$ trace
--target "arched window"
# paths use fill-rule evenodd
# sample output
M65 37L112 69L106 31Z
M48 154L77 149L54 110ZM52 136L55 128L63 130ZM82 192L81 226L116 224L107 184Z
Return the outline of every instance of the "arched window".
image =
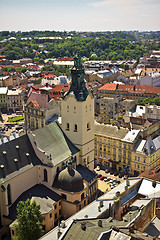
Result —
M11 195L10 184L8 184L7 189L7 195L8 201L8 205L11 205Z
M48 182L48 176L47 171L48 170L44 169L44 181L47 182Z

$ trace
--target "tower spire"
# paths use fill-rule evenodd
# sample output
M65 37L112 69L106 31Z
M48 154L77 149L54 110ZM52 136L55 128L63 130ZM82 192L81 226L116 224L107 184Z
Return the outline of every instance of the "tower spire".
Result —
M82 65L80 57L77 54L74 58L74 65L72 69L71 70L71 78L72 76L71 85L69 90L62 98L64 99L69 93L73 92L74 95L77 101L85 101L89 93L86 87L84 79L84 69Z

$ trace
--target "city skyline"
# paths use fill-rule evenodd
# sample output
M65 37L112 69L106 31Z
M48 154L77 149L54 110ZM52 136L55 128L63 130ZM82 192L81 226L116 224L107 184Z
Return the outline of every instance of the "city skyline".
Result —
M123 0L83 0L79 1L67 0L68 1L62 0L57 1L53 0L5 0L1 0L0 31L23 31L40 30L71 31L118 31L116 30L125 31L133 30L144 31L155 31L159 30L160 15L159 17L160 3L158 0L129 0L131 1Z

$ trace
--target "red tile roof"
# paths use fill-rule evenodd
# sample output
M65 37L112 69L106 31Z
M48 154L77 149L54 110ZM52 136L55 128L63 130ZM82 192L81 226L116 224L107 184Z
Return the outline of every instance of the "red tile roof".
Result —
M118 90L123 91L131 92L144 93L155 93L159 95L160 95L160 87L147 86L143 86L135 85L136 86L132 85L119 85L118 88Z
M99 88L99 90L116 90L116 88L117 84L106 83L106 84Z
M43 78L53 78L57 76L54 74L48 74L43 76L45 77Z
M124 91L128 92L143 93L154 93L160 95L160 87L147 86L131 85L126 85L116 84L106 83L106 84L102 86L102 87L98 89L101 90L109 90L107 91L113 90Z

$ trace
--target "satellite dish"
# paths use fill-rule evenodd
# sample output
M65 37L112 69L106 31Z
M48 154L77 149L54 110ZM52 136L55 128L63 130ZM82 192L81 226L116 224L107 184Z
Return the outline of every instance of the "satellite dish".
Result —
M157 181L153 181L152 183L152 187L155 188L157 183L155 182Z

